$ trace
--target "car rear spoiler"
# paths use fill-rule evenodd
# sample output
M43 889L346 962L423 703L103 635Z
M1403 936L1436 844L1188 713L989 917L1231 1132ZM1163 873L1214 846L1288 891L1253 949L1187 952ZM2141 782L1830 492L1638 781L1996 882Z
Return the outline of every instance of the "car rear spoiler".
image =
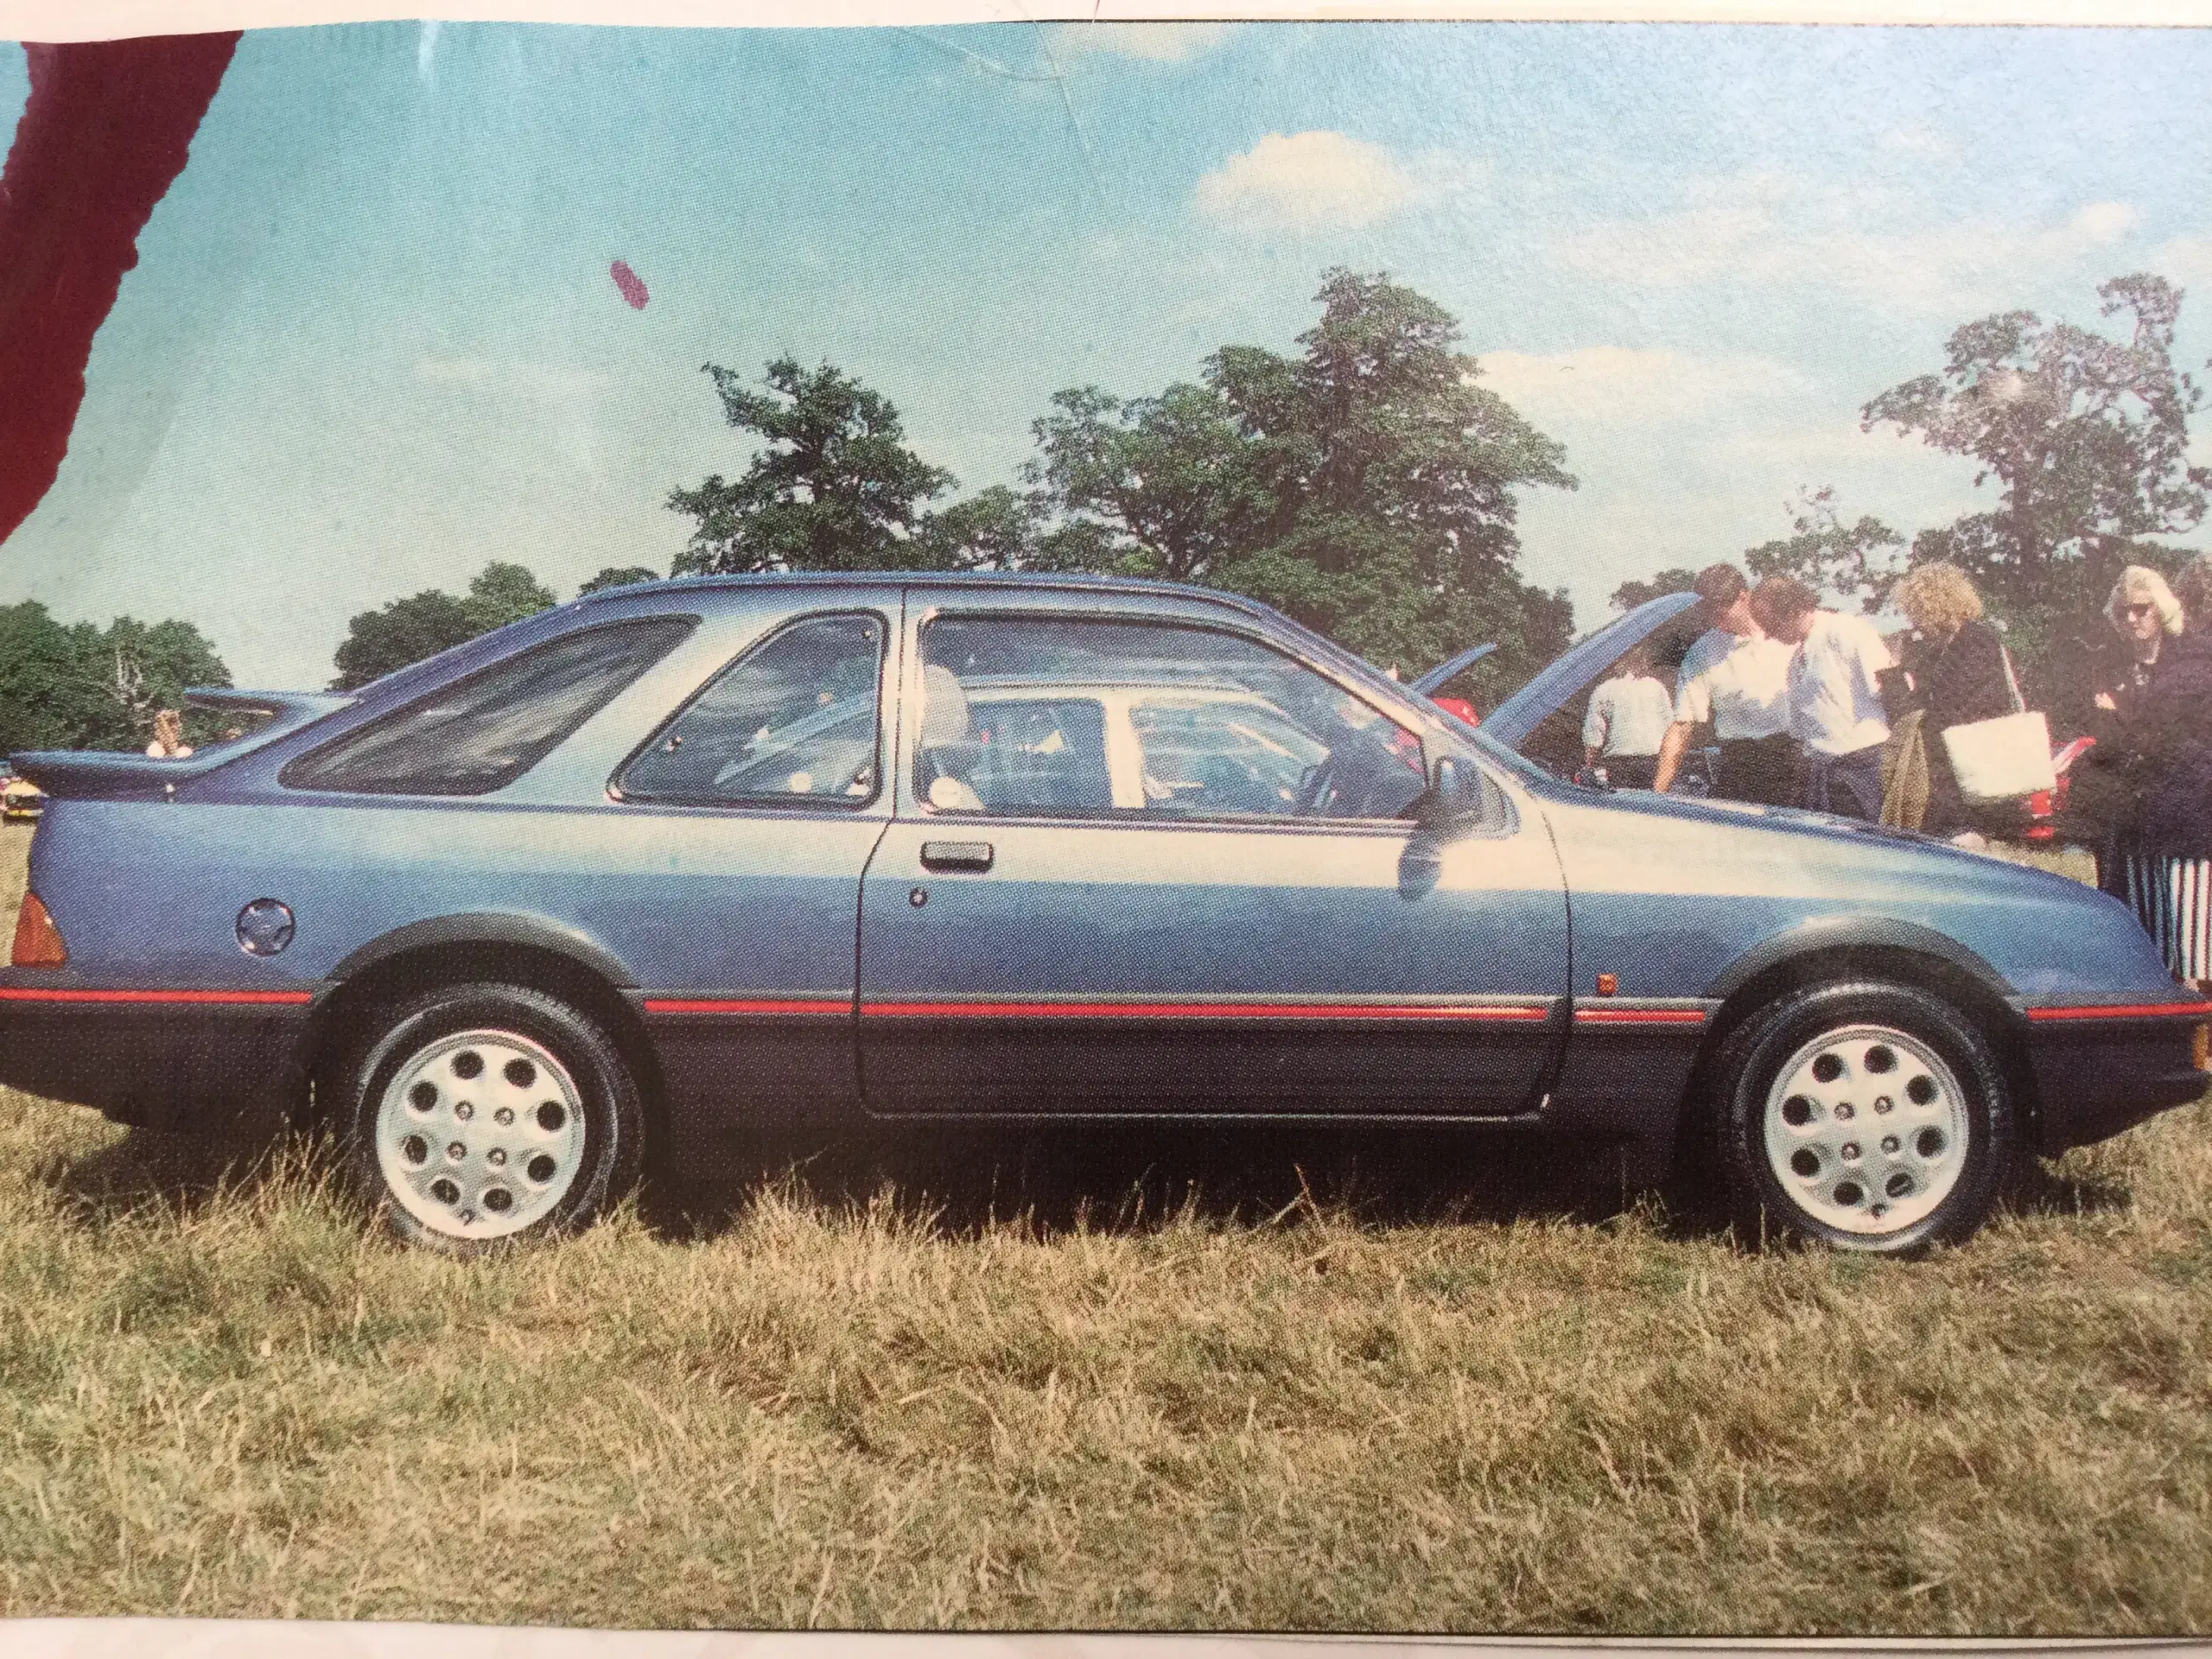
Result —
M257 691L220 688L191 688L183 696L188 706L267 713L271 717L257 728L237 740L209 745L182 759L155 759L140 753L97 751L29 752L10 756L14 770L54 798L110 798L161 794L168 786L195 779L353 703L353 696L346 694Z

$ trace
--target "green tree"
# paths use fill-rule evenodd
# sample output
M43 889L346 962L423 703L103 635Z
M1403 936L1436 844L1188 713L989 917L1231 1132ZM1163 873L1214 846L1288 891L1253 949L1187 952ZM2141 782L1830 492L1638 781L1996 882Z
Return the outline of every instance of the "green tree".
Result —
M1222 563L1262 540L1273 503L1256 466L1262 449L1240 427L1237 412L1217 386L1178 383L1155 397L1122 402L1094 387L1063 391L1052 398L1053 412L1032 423L1039 452L1025 474L1059 518L1053 533L1054 563L1183 582L1207 582Z
M579 597L610 588L657 581L660 574L649 567L607 567L581 585L578 593Z
M29 601L0 608L0 753L73 747L90 686L84 671L84 655L71 629L55 620L41 603Z
M925 515L918 525L914 540L916 563L926 568L1007 570L1023 569L1036 562L1039 509L1036 500L1004 486L993 486L966 499Z
M1947 452L1973 457L1981 465L1975 483L1996 482L1997 507L1916 537L1912 562L1951 558L1974 575L1997 608L2032 627L2102 593L2145 537L2188 531L2203 517L2212 472L2187 462L2188 421L2202 397L2190 376L2175 369L2171 350L2183 292L2157 276L2138 274L2101 285L2101 315L2127 318L2123 340L2021 310L1997 315L1962 326L1948 338L1944 369L1890 388L1861 410L1862 429L1887 424Z
M468 594L458 598L435 588L355 615L335 655L332 690L353 690L386 674L552 606L555 597L521 565L493 561L472 581Z
M765 392L753 391L733 371L707 364L729 426L762 439L747 470L733 481L714 474L695 488L671 491L666 505L695 518L697 526L675 564L676 574L927 568L942 555L940 546L917 536L926 503L954 486L952 475L924 461L905 445L902 423L889 400L826 363L812 372L787 357L767 365Z
M35 601L0 608L0 753L37 748L135 748L146 742L156 709L181 706L188 686L228 686L230 673L208 642L192 624L173 620L149 625L124 617L104 629L88 623L61 625ZM188 733L200 741L213 729L213 716L194 716Z
M1801 490L1792 510L1792 535L1746 550L1745 563L1753 581L1777 575L1796 578L1837 603L1870 615L1878 611L1891 585L1903 571L1906 538L1870 515L1847 525L1835 509L1834 487Z
M475 632L487 632L552 607L557 602L552 592L538 582L527 569L515 563L491 562L471 581L469 594L460 602Z
M1262 598L1375 660L1410 672L1484 638L1502 647L1483 667L1478 697L1515 683L1566 645L1573 620L1567 600L1523 583L1518 573L1517 491L1531 484L1573 488L1560 448L1478 382L1477 359L1459 353L1457 321L1433 302L1386 276L1331 270L1316 296L1323 315L1292 358L1257 346L1226 346L1206 359L1201 385L1177 384L1155 397L1121 402L1092 387L1063 392L1033 429L1040 448L1027 474L1054 521L1037 539L1036 562L1198 581Z
M162 708L182 708L185 690L193 686L227 687L232 682L226 667L194 625L173 619L146 626L126 617L116 619L98 642L94 661L110 709L82 747L126 747L139 746L149 736L155 715ZM206 741L219 728L220 717L212 713L187 711L186 737L195 743Z
M1696 572L1682 568L1667 568L1659 571L1649 581L1630 580L1618 586L1608 601L1613 607L1625 613L1654 599L1673 594L1694 591Z

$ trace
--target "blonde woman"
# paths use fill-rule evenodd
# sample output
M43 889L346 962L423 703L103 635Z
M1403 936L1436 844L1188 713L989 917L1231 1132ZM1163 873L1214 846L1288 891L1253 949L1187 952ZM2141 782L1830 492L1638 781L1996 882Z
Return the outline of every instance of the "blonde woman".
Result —
M1929 769L1929 799L1921 827L1925 833L1953 838L1971 833L2003 835L2016 826L2017 810L2008 805L1974 809L1964 799L1939 734L1948 727L2000 717L2013 710L2005 647L1995 628L1985 620L1982 601L1965 573L1954 564L1938 562L1912 569L1892 588L1889 604L1907 617L1917 637L1906 664L1912 675L1916 704L1924 709L1922 728Z
M187 757L194 753L193 747L183 741L181 712L174 709L164 709L158 711L154 722L153 737L144 751L148 758L173 759Z
M2108 784L2108 841L2100 863L2101 886L2132 906L2180 980L2202 985L2212 982L2212 638L2183 632L2183 608L2163 577L2145 566L2125 569L2108 599L2104 614L2128 647L2129 664L2111 690L2097 692L2094 702L2104 718L2096 745L2087 758Z

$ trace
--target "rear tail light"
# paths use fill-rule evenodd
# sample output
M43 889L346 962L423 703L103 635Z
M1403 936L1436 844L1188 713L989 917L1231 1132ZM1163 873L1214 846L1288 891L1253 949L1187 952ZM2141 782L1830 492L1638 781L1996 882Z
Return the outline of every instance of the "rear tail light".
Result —
M68 961L66 943L43 903L35 893L27 893L18 912L10 963L16 967L64 967Z

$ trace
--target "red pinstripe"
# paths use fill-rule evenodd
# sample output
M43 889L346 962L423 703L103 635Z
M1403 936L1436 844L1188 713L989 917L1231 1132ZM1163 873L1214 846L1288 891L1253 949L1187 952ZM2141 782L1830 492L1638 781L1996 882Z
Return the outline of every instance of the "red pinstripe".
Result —
M0 987L0 1001L153 1004L269 1004L297 1005L311 1002L312 993L306 991L233 991L172 989L113 989Z
M645 1012L656 1014L849 1014L852 1003L845 999L786 999L648 998L644 1004Z
M2031 1022L2115 1019L2191 1018L2212 1020L2212 1004L2198 1001L2151 1004L2031 1007L2025 1012Z

